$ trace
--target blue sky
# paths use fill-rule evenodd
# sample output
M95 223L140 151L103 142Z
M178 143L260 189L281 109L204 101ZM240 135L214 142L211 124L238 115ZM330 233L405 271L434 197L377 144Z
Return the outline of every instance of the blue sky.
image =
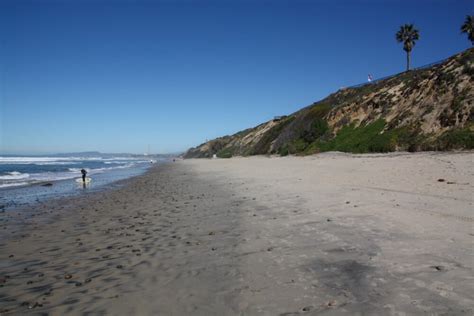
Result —
M459 29L467 14L474 14L474 0L350 1L85 1L44 1L0 0L0 153L39 153L96 150L107 152L144 152L149 144L152 152L177 152L199 144L208 139L233 133L266 121L276 115L289 114L345 86L366 81L368 72L376 78L403 71L405 65L405 54L393 37L401 24L412 23L420 30L421 38L413 50L413 65L418 66L442 59L470 47L470 43Z

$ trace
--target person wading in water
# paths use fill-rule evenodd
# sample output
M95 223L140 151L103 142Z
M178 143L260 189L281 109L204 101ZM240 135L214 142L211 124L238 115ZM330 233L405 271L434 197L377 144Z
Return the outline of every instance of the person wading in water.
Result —
M86 179L87 171L85 169L81 169L83 184L85 187L86 183Z

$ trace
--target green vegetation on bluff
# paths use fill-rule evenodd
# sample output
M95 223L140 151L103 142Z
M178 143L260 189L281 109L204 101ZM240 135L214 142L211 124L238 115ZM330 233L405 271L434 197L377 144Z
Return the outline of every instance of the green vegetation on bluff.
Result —
M456 129L445 132L438 140L436 144L438 148L442 148L443 150L464 149L474 149L474 133L471 125L471 128Z
M386 124L385 120L380 119L363 127L356 127L352 124L343 127L334 138L326 142L317 140L314 145L321 151L336 151L360 153L371 152L387 152L395 150L397 143L397 134L394 130L383 133L384 128Z

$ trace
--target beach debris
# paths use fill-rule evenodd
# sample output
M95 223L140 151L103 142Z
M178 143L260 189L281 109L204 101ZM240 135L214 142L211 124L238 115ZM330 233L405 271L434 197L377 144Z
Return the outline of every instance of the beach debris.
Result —
M445 179L441 178L436 181L440 182L445 182Z
M123 265L120 265L120 264L115 267L118 269L122 269L123 267Z
M432 266L430 267L438 271L443 271L447 269L443 266L441 265L434 265L436 266Z
M327 301L326 306L331 307L335 306L336 304L337 306L337 302L336 300L332 300L328 302Z
M35 304L30 304L29 302L25 301L21 303L20 306L24 306L29 308L27 309L32 309L38 307L42 307L43 305L37 302L33 303Z
M350 204L350 201L347 201L344 203L349 204Z
M42 307L43 305L43 304L36 302L34 304L30 305L28 305L28 308L31 309L38 307Z
M270 252L271 251L275 248L273 247L268 247L267 250L268 251Z
M72 275L71 274L67 274L64 276L64 280L65 278L67 280L72 278Z
M327 220L327 222L331 222L332 221L329 217Z
M307 312L312 310L315 308L312 306L306 306L302 308L303 313L304 312Z
M75 286L79 287L77 286L82 286L82 282L77 282L76 281Z
M216 232L213 231L209 232L209 235L215 235L215 233Z
M87 283L89 283L93 280L91 278L87 278L84 282Z

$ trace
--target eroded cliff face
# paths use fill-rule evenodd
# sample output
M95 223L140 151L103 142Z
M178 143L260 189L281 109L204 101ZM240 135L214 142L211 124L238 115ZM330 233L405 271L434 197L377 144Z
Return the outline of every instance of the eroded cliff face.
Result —
M223 157L239 155L272 154L309 154L321 151L336 150L358 152L369 152L403 150L429 150L474 149L474 50L472 48L450 58L442 63L428 68L403 73L381 81L356 88L342 89L324 99L288 116L273 120L235 134L212 140L188 151L184 157L210 157L214 154Z
M463 127L472 115L472 101L474 96L472 66L472 50L471 53L471 66L460 57L453 58L438 66L401 75L372 86L372 90L356 99L341 105L330 112L327 119L330 126L335 127L335 131L341 126L341 122L356 122L357 125L369 123L381 118L385 120L390 128L409 126L417 127L421 133L439 135L449 129L459 127Z

